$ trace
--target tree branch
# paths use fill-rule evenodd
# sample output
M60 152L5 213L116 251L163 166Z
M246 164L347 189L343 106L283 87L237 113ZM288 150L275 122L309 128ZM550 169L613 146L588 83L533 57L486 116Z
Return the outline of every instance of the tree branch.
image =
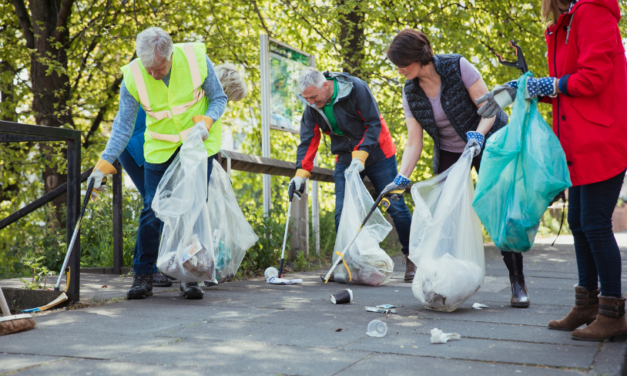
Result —
M264 20L263 16L261 14L259 9L258 8L257 2L258 1L254 0L253 1L254 8L258 16L262 26L265 30L268 36L271 37L272 35L270 31L267 27Z
M72 7L74 3L74 0L63 0L57 19L57 26L56 31L55 42L60 42L63 36L68 34L67 30L67 25L69 18L71 14Z
M23 0L12 0L12 2L16 11L16 14L18 17L20 25L24 34L24 37L26 41L26 47L30 49L35 49L35 40L34 35L32 29L31 19Z

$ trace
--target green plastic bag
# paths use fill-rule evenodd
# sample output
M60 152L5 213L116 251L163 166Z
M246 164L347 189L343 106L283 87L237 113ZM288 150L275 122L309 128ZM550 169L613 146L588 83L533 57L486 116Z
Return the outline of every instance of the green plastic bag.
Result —
M518 89L509 124L498 131L488 139L483 153L473 207L497 247L502 250L518 252L526 252L533 246L536 233L542 216L551 201L562 191L571 186L571 182L564 152L558 139L537 109L538 99L524 100L524 92L528 77L534 77L530 71L518 78Z

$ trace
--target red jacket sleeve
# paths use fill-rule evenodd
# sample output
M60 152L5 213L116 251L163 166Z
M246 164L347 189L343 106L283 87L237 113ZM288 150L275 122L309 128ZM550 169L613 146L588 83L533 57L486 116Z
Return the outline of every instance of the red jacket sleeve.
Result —
M612 55L617 52L616 37L618 27L616 19L606 7L593 4L585 4L576 11L573 17L577 18L572 30L577 33L577 45L579 53L577 61L579 69L568 77L567 86L568 96L594 96L605 88L613 72Z

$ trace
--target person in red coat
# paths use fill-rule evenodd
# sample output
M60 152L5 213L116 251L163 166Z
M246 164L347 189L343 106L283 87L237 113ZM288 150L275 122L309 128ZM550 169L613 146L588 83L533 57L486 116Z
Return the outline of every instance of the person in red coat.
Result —
M553 129L565 152L573 186L569 191L568 221L574 237L579 279L579 283L575 287L576 305L564 319L550 321L549 329L573 331L571 337L578 340L601 341L608 340L623 341L627 340L627 324L625 320L625 302L621 288L621 255L612 231L612 214L618 198L627 166L627 118L624 114L624 106L627 101L627 62L618 25L621 17L617 0L542 0L542 14L548 25L545 33L548 49L547 55L550 77L529 79L525 98L540 97L542 102L552 104ZM512 103L516 94L516 81L495 87L493 91L478 99L478 103L487 102L478 112L484 117L491 117L497 111ZM575 330L584 324L588 324L584 329Z

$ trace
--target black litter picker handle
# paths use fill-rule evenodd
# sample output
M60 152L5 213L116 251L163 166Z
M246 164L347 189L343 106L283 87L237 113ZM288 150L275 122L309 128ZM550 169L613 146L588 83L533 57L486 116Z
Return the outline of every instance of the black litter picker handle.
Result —
M522 51L521 47L512 40L508 44L515 49L515 53L518 59L514 62L505 61L500 54L496 53L497 57L499 61L502 65L514 67L520 70L524 75L528 71L528 67Z

